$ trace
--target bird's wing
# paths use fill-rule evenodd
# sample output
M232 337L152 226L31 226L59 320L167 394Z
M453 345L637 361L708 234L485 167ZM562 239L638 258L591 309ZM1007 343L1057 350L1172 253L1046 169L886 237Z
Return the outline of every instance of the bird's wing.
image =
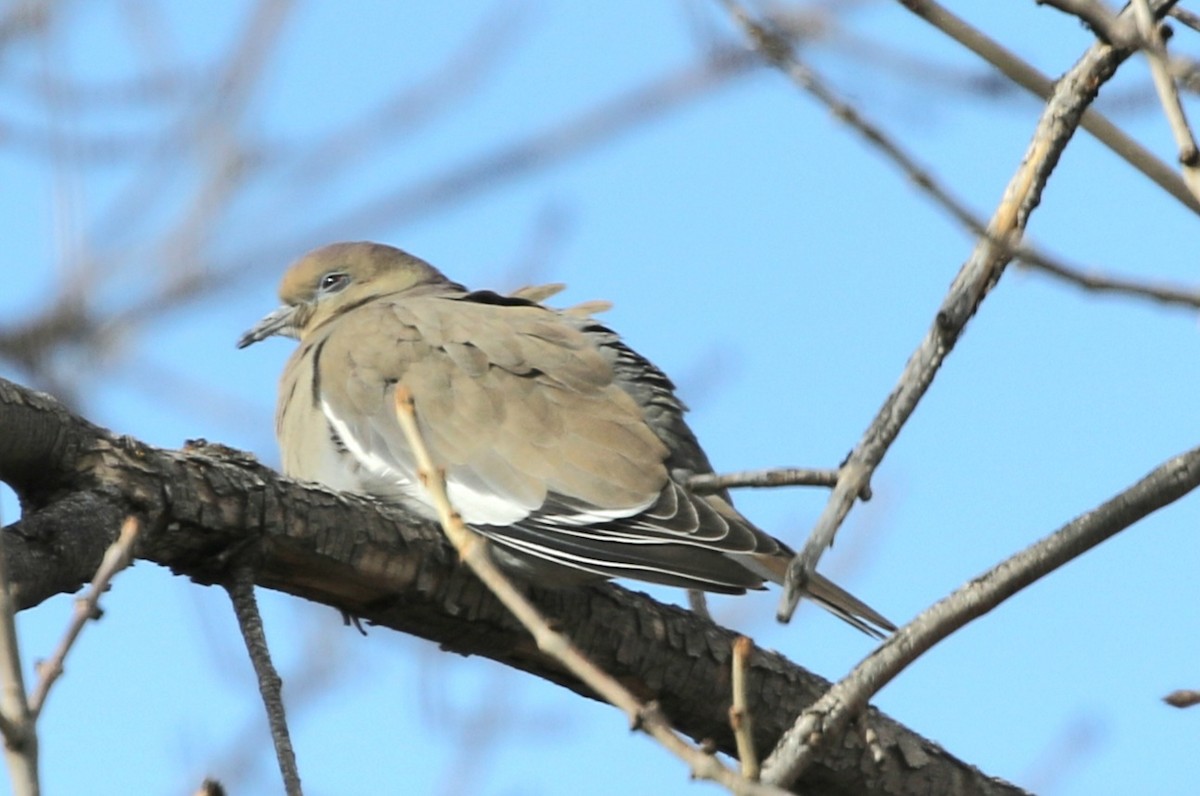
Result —
M320 353L322 410L344 448L373 480L368 490L386 496L389 479L397 496L426 500L417 483L414 458L395 417L394 388L403 384L413 395L419 427L435 461L445 468L449 495L466 522L500 543L525 554L591 572L735 591L760 585L763 579L727 555L759 552L764 537L731 509L696 495L672 480L666 463L672 452L648 422L640 403L619 384L613 359L584 331L558 313L523 301L486 294L383 300L361 307L328 325Z
M546 508L557 494L580 523L633 514L654 504L668 479L664 466L667 450L643 421L635 403L612 383L612 369L584 336L560 320L556 313L522 302L503 306L441 296L376 301L331 323L321 362L345 371L335 379L324 377L322 398L334 425L340 425L353 455L390 467L410 481L415 477L413 456L395 418L394 387L404 385L413 396L420 429L435 460L446 469L452 497L463 498L456 506L470 524L509 524Z

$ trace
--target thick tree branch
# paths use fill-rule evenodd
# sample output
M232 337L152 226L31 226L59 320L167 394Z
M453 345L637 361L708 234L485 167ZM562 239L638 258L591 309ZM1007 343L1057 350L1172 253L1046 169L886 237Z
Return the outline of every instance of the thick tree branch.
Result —
M592 697L591 693L538 647L501 604L474 576L458 565L438 526L395 507L288 481L243 453L199 442L179 451L156 449L110 433L72 415L51 399L0 379L0 476L22 496L24 517L6 529L2 537L16 604L26 608L59 591L71 590L91 577L116 525L106 518L138 513L144 524L136 554L204 584L226 581L231 567L253 561L257 584L331 606L375 624L435 641L451 652L482 655ZM615 586L608 585L563 591L528 589L533 602L571 637L580 650L644 701L657 701L674 727L731 755L737 750L728 715L731 702L731 646L737 635L691 613ZM827 747L796 785L809 793L846 794L953 792L964 794L1014 794L1020 789L986 776L872 708L867 713L887 754L879 764L855 734ZM770 749L792 720L830 686L776 653L755 648L747 665L746 694L756 748Z

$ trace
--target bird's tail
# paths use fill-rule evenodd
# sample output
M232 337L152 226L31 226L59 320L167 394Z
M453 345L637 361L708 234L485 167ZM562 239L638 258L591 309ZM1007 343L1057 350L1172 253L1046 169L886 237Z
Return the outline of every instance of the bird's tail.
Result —
M882 639L897 629L895 625L875 610L819 573L813 573L806 585L806 594L820 605L848 623L871 636Z
M887 634L896 630L896 626L877 611L824 576L814 572L806 584L805 593L812 600L857 629L876 638L884 638ZM762 554L753 557L768 571L771 580L777 583L783 583L791 556Z

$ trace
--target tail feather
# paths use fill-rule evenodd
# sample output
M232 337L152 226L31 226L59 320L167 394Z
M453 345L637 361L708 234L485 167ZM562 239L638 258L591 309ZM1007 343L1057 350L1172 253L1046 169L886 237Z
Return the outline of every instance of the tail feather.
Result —
M870 636L881 639L897 629L895 625L877 611L819 573L813 573L806 584L805 593L812 600L844 621ZM791 556L758 554L750 558L760 566L754 568L776 583L783 584Z
M843 620L867 634L880 639L897 629L893 623L869 606L819 573L813 573L806 586L806 592L810 598Z

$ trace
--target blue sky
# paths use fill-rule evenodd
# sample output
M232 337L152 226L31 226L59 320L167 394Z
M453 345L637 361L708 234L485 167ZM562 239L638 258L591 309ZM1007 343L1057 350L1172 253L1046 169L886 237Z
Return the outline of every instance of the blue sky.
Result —
M276 304L273 284L302 244L368 238L403 246L472 287L510 288L527 278L568 282L566 301L613 300L605 320L679 382L696 430L718 469L837 465L887 396L973 241L829 114L771 70L755 70L570 157L538 164L430 211L360 221L343 215L370 198L396 193L544 131L697 60L707 43L737 38L715 6L666 3L488 5L301 4L285 21L279 45L236 128L268 162L336 130L398 88L425 82L484 26L503 38L493 63L444 108L333 180L276 177L251 183L191 252L215 269L243 252L261 252L212 299L154 319L101 361L65 358L62 367L82 370L83 411L92 420L162 447L205 436L278 461L271 428L276 377L290 349L286 340L234 351L236 336ZM822 568L895 620L903 622L962 583L1119 491L1200 438L1194 399L1199 342L1195 314L1120 298L1097 298L1036 274L1011 268L971 325L874 480L875 499L855 510ZM1027 590L925 655L875 699L885 712L983 770L1046 794L1183 793L1197 780L1194 717L1159 702L1172 689L1195 686L1200 632L1196 497L1167 508ZM376 630L367 639L342 627L335 611L260 592L266 626L285 680L302 776L310 793L596 794L713 792L646 738L627 734L621 714L488 662L443 654L427 643ZM117 578L100 623L86 629L40 723L46 793L188 793L207 773L239 783L238 792L273 792L277 781L252 677L225 597L142 562ZM985 99L955 86L989 74L980 63L892 3L858 3L803 52L842 93L888 130L980 214L989 214L1027 146L1040 106L1013 90ZM188 148L157 169L166 187L122 225L103 224L106 207L134 181L138 163L56 169L15 144L0 151L0 234L7 243L0 314L20 319L80 277L65 264L80 250L116 272L95 294L101 309L135 302L177 265L147 244L149 233L180 216L204 162ZM1196 282L1195 218L1083 133L1065 155L1028 230L1033 241L1081 265L1148 279ZM155 36L131 36L124 22L151 4L72 4L56 24L48 50L20 41L1 52L0 119L42 127L48 115L24 88L47 64L86 83L112 82L148 66L185 67L205 82L247 17L243 4L223 2L143 14ZM870 651L870 641L807 606L787 628L774 625L775 593L714 601L718 618L834 680ZM1090 41L1078 23L1031 2L959 10L1053 77L1066 70ZM765 529L796 544L824 505L822 490L788 489L739 493L739 507ZM65 625L71 598L63 596L19 617L27 660L47 656ZM1174 160L1168 128L1151 101L1110 107L1117 122L1170 163ZM81 132L139 130L180 113L148 103L72 119ZM892 74L861 46L862 38L934 65L938 80ZM1148 70L1135 58L1103 97L1151 97ZM1180 30L1174 45L1195 52L1196 36ZM5 492L4 521L17 511Z

